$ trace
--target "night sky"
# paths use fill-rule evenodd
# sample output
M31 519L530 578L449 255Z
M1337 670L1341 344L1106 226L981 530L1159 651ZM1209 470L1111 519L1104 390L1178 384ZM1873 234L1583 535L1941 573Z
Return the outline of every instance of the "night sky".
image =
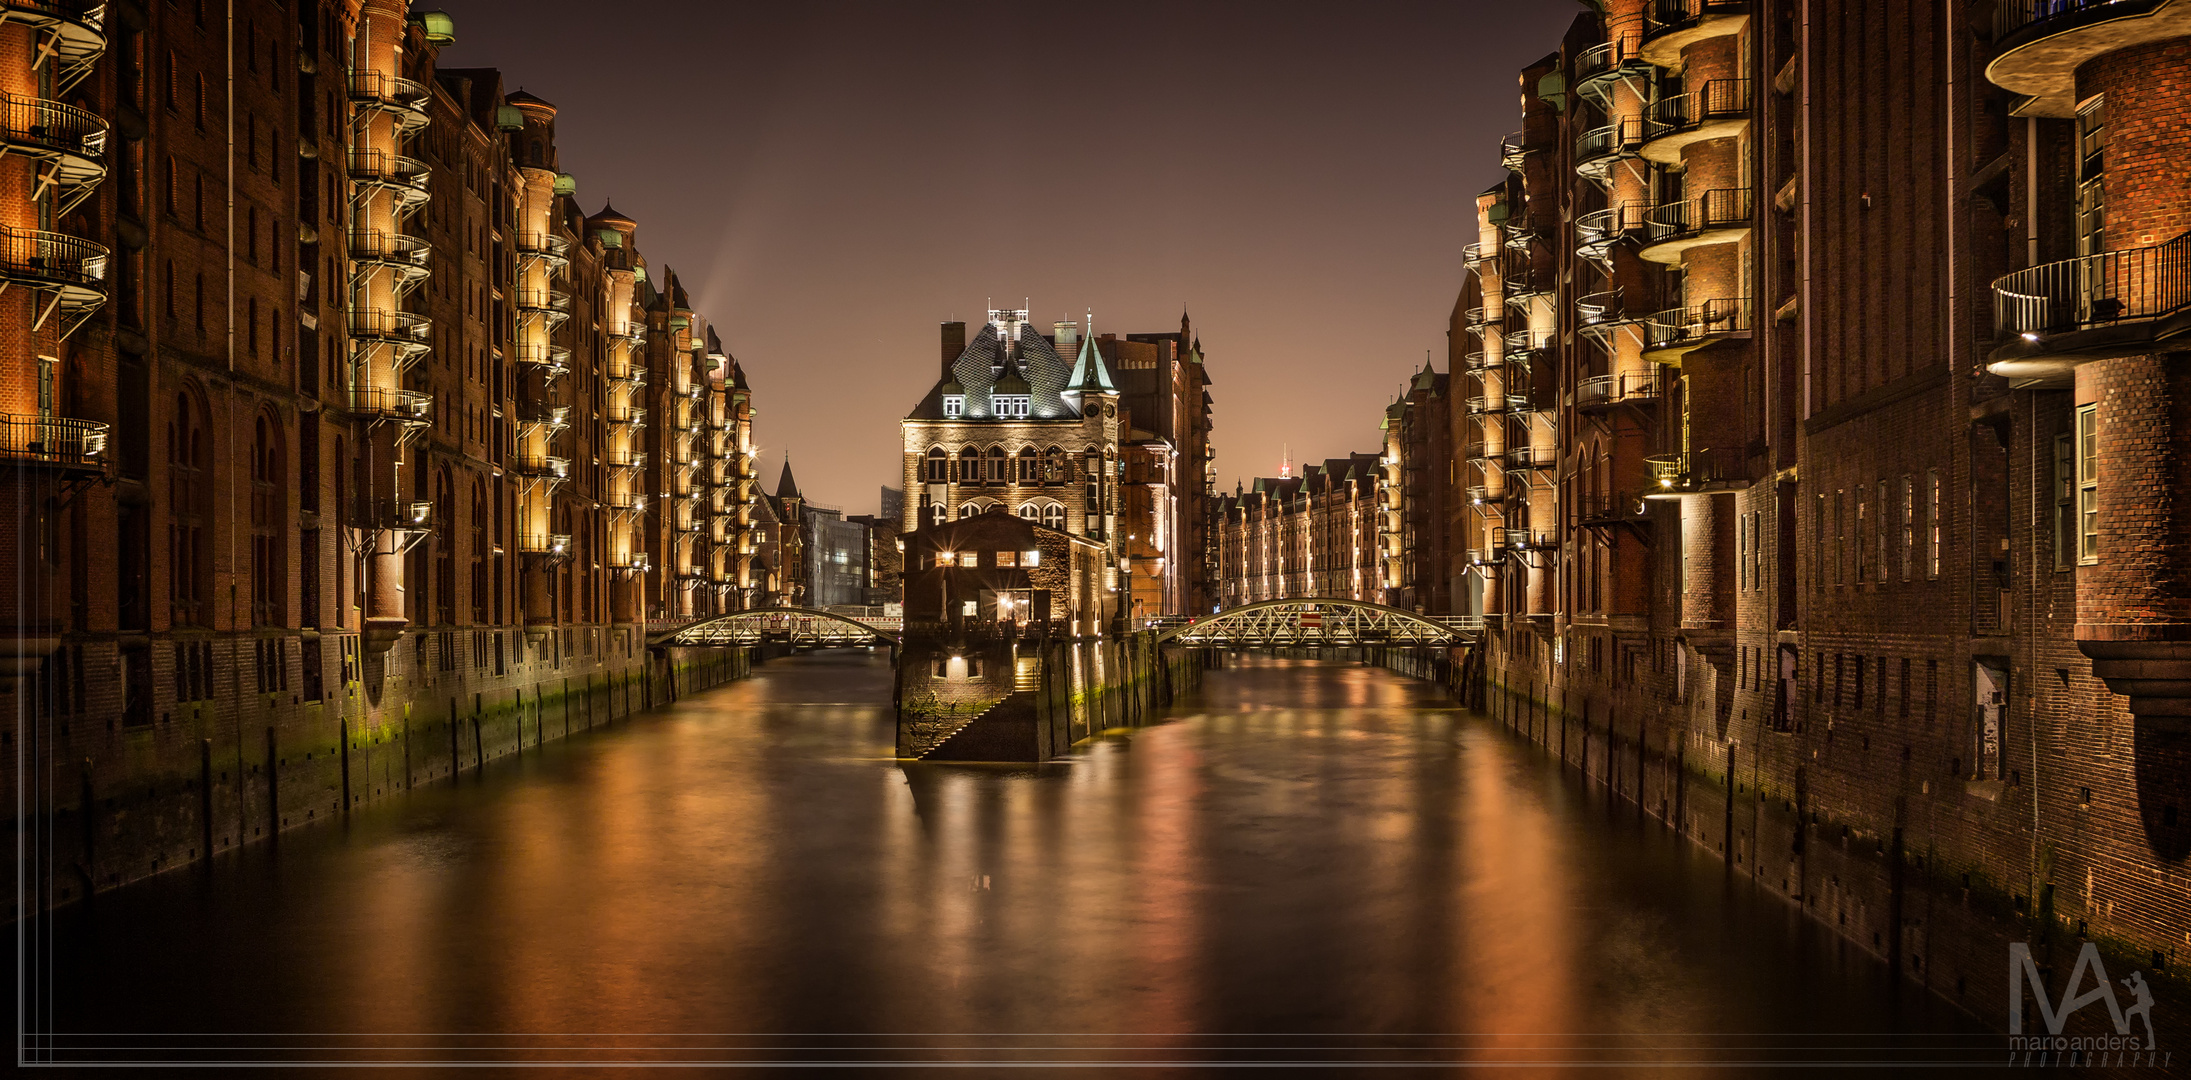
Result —
M1381 411L1430 349L1444 366L1446 328L1473 230L1473 196L1499 179L1496 138L1519 125L1516 72L1550 51L1582 7L1573 0L1427 0L1415 3L909 3L568 3L551 0L444 0L458 32L441 65L501 67L506 81L557 104L561 160L589 214L607 199L639 222L638 243L654 267L673 267L749 374L759 412L756 437L769 483L786 450L809 498L857 513L874 511L879 487L899 476L898 421L931 385L938 369L937 323L1031 300L1039 326L1093 310L1097 332L1166 331L1191 310L1210 361L1220 482L1275 473L1285 445L1299 461L1377 448Z

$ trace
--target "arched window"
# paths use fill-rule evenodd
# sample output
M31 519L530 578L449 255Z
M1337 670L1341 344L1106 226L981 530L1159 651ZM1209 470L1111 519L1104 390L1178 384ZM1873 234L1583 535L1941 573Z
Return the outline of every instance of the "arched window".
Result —
M1038 483L1040 479L1039 460L1033 447L1025 447L1017 454L1017 481L1022 484L1031 484Z
M169 546L169 590L172 622L178 626L207 626L210 614L203 605L210 592L210 551L204 529L207 445L203 420L190 393L184 392L176 395L167 431Z
M959 517L962 519L969 518L981 512L984 508L977 504L971 503L961 504L959 511Z
M963 449L959 455L959 470L957 479L961 483L978 483L981 478L981 459L979 450L970 446Z
M930 505L930 524L939 526L945 524L947 520L947 506L941 502L935 502Z
M253 625L263 627L282 626L287 586L283 529L286 498L280 425L276 418L262 413L257 420L251 460L252 493L251 498L252 559L251 596Z
M1017 516L1025 520L1036 521L1040 519L1042 507L1034 503L1028 503L1020 506L1017 512Z
M1063 484L1068 478L1068 462L1064 449L1053 445L1046 451L1043 475L1043 482L1050 484Z
M437 625L452 625L455 621L455 513L454 494L448 469L444 466L435 472L434 522L436 529L433 539L435 564L433 577L434 609Z
M933 447L927 453L924 464L923 481L929 483L943 483L948 481L949 465L948 455L941 447Z
M1047 527L1062 531L1065 527L1065 509L1063 505L1055 503L1051 503L1044 506L1042 510L1042 523Z
M1004 483L1009 480L1008 459L1005 450L1001 447L992 447L988 452L988 460L987 479L993 483Z
M490 547L488 539L488 506L484 482L475 478L472 493L470 531L472 623L482 625L487 623L489 584L488 559Z

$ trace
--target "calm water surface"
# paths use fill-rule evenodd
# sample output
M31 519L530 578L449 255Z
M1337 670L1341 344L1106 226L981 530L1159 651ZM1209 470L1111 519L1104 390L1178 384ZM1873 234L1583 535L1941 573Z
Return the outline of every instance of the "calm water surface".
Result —
M879 657L845 652L789 658L655 715L572 739L251 850L99 897L52 920L58 1031L131 1033L140 1046L313 1056L547 1053L556 1060L619 1052L733 1059L744 1044L795 1057L799 1046L995 1047L1000 1041L856 1039L890 1033L1153 1035L1309 1035L1352 1046L1431 1046L1466 1058L1516 1039L1407 1039L1444 1033L1532 1036L1548 1048L1617 1035L1630 1047L1684 1036L1966 1030L1968 1023L1920 999L1893 1003L1874 965L1680 841L1485 719L1458 711L1434 685L1343 662L1253 660L1213 673L1160 724L1117 735L1043 768L902 765L893 760L887 669ZM1112 1038L1105 1046L1171 1048L1193 1042ZM63 1045L120 1046L130 1039L78 1038Z

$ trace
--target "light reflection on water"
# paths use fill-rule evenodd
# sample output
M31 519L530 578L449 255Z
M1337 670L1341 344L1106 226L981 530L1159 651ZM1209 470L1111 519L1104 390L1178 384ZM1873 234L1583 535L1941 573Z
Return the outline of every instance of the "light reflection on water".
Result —
M334 825L229 857L214 876L182 872L103 896L56 919L61 1030L325 1032L1117 1032L1582 1033L1876 1031L1962 1025L1921 1002L1891 1012L1874 967L1786 908L1484 719L1455 710L1434 685L1343 662L1245 660L1210 675L1163 723L1095 743L1065 761L1039 767L929 766L891 762L888 702L887 672L878 657L820 654L771 662L754 679L699 695L663 713L490 765L485 776L418 790Z

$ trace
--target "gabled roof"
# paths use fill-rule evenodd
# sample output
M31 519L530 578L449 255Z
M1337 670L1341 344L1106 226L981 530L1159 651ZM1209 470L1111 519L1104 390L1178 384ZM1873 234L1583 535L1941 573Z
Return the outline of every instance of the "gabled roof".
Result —
M788 455L783 466L779 482L775 494L775 498L782 499L803 498L794 477Z

